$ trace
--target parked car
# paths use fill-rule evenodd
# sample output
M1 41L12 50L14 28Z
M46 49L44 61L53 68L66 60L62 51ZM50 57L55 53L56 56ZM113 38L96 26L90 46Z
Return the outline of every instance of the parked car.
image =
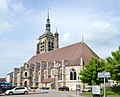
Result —
M66 86L62 86L57 89L60 91L69 91L69 87Z
M92 88L91 86L88 86L84 89L82 89L82 92L90 92Z
M43 90L49 90L49 87L42 87Z
M28 94L28 89L25 87L16 87L10 90L8 90L4 93L7 95L18 94Z

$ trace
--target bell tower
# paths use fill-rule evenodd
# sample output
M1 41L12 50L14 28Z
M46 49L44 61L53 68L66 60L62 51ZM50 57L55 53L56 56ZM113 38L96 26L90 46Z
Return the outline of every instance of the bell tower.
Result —
M39 54L54 50L54 47L55 46L56 49L57 48L59 47L57 46L56 45L59 45L58 44L58 42L55 42L58 41L58 35L57 31L55 35L54 36L51 32L51 27L49 15L49 11L47 17L46 21L46 25L45 32L44 31L43 35L39 36L38 40L40 41L37 43L36 50L36 54ZM54 43L57 44L55 45L54 45ZM56 41L54 41L55 39Z
M59 35L57 31L57 28L56 31L54 34L54 50L58 49L59 47Z

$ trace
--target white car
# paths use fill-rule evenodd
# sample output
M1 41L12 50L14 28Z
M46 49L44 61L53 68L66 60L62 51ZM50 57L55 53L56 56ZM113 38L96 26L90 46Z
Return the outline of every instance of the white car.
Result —
M10 90L8 90L5 92L5 96L6 95L19 94L28 94L28 89L25 87L16 87Z

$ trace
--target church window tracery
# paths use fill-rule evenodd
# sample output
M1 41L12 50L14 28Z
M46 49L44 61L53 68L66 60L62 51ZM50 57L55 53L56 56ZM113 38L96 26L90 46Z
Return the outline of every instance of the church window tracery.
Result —
M76 80L76 71L73 67L70 72L70 80Z

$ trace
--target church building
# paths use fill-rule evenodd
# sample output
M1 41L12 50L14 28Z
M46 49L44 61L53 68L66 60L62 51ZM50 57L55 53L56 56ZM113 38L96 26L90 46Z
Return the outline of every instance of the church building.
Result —
M74 90L76 89L76 85L80 85L81 90L84 86L85 85L81 82L79 74L82 69L83 71L84 65L85 64L89 62L89 61L92 57L100 59L99 58L99 56L93 51L89 48L87 44L83 42L83 41L60 48L59 47L59 35L57 31L53 34L51 31L51 26L50 22L49 13L48 14L45 31L38 39L39 41L36 46L36 55L29 59L29 61L23 64L23 66L19 68L19 72L17 74L16 72L17 79L15 83L13 83L14 85L19 86L23 85L24 86L29 87L33 87L42 89L42 88L46 87L50 89L57 89L61 86L67 86L71 89L69 90Z

